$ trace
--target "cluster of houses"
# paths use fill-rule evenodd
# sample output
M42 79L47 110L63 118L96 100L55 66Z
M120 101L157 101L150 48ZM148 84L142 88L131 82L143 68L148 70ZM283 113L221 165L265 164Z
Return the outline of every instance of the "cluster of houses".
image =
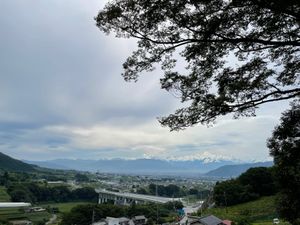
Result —
M100 221L92 223L92 225L145 225L147 222L147 218L143 215L139 216L136 216L130 219L125 217L116 218L112 217L105 217L107 218Z
M190 216L186 216L182 218L179 222L170 223L162 224L165 225L231 225L232 221L226 220L222 220L217 217L213 215L209 215L209 216L200 217ZM136 216L130 219L125 217L116 218L112 217L105 217L107 218L100 221L92 223L92 225L146 225L147 223L147 218L143 215L139 216Z
M231 225L232 223L232 221L226 220L222 220L219 218L213 215L211 215L202 217L188 216L190 215L183 217L180 221L178 225Z

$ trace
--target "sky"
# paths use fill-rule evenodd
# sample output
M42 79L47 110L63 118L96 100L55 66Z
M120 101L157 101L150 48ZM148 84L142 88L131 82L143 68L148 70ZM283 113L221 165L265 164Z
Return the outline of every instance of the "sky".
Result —
M257 116L235 120L230 115L220 119L212 128L200 125L178 132L170 132L168 128L161 127L156 118L167 115L182 106L179 100L160 88L159 79L161 75L159 70L143 74L137 83L126 83L122 77L122 64L136 47L136 41L132 39L117 39L113 35L107 36L96 27L94 18L107 1L101 0L40 0L0 0L0 151L16 158L30 160L47 160L59 158L84 159L123 158L129 159L142 158L154 158L180 160L207 159L215 160L228 159L248 162L270 160L266 143L279 119L281 112L289 106L287 102L264 105L257 112Z

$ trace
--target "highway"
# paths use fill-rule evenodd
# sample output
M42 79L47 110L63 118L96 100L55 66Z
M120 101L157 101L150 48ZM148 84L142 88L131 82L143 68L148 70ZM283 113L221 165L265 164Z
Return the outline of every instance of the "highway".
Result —
M143 201L153 202L162 203L166 203L172 201L181 201L181 198L171 198L156 196L148 195L138 194L123 192L116 192L108 191L104 189L96 189L96 192L99 193L109 195L111 195L119 197L131 199Z

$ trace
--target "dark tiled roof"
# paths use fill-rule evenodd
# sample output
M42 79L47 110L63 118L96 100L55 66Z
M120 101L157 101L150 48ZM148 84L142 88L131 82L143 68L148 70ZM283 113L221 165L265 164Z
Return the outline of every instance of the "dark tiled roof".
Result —
M209 216L203 217L199 219L200 222L205 225L221 225L223 224L221 219L220 219L215 216L211 215Z
M145 219L147 218L143 215L139 215L141 216L135 216L134 219L137 220Z

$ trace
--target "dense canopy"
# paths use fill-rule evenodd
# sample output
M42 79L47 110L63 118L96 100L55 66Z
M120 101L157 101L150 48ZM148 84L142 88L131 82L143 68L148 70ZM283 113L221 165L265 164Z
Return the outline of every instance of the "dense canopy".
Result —
M291 104L291 108L283 113L281 119L281 123L274 129L272 137L268 141L268 145L271 154L274 158L275 168L277 178L280 191L279 200L277 207L281 216L293 224L298 225L300 224L300 180L300 101L295 101Z
M248 0L242 1L230 0L116 0L109 3L101 10L96 18L97 26L106 33L114 32L117 37L133 37L138 39L138 49L123 63L124 71L123 75L126 81L136 81L141 72L154 70L156 65L160 65L164 75L161 79L161 87L179 97L185 106L169 116L160 118L162 125L168 126L173 130L181 129L198 123L207 124L214 122L217 117L233 112L235 116L248 116L255 115L255 111L258 106L264 103L294 98L300 95L299 57L300 39L299 33L300 15L299 0ZM178 59L185 62L184 68L178 63Z

